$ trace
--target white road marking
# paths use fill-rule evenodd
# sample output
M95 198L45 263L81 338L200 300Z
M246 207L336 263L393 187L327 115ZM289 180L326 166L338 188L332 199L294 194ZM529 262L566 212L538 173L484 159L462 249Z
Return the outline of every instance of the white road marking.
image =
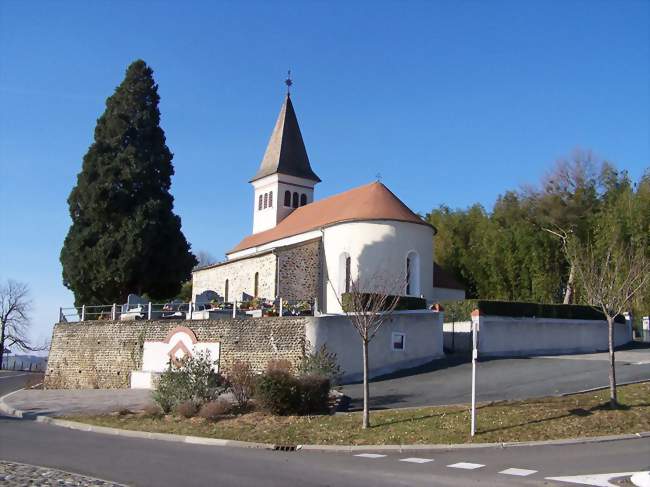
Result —
M447 467L452 468L464 469L471 470L481 468L485 466L486 465L473 463L463 462L458 462L460 463L450 464L452 465L447 465Z
M638 472L633 475L630 480L635 486L640 487L650 487L650 470L645 472Z
M373 459L386 457L386 455L380 454L366 453L362 453L364 454L357 454L355 455L356 457L369 458Z
M19 374L11 375L6 375L0 376L0 380L2 379L13 378L22 376L29 375L28 373L23 373Z
M431 462L435 461L433 459L421 458L414 457L410 457L408 458L400 459L400 461L405 462L421 464Z
M532 470L515 468L508 468L508 469L498 472L501 474L517 476L528 476L533 474L537 472L536 470Z
M619 473L592 474L560 477L547 477L544 479L549 480L578 484L599 487L617 487L616 485L609 482L609 480L621 477L627 478L639 472L623 472Z

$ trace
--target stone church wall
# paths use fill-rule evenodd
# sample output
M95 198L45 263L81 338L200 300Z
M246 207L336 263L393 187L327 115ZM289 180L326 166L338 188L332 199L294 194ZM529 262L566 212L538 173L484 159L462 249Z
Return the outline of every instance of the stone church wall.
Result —
M279 250L278 254L279 278L279 296L285 299L306 300L311 300L319 296L321 244L321 240L317 239L306 243Z
M202 270L194 271L192 291L194 301L199 293L209 290L217 292L221 297L225 297L225 283L227 278L229 283L228 296L228 301L241 300L242 294L254 295L254 280L255 272L259 273L258 294L261 298L274 299L276 294L275 286L276 274L276 256L270 253L259 256L238 260Z
M178 326L187 326L194 332L200 342L220 342L219 368L226 372L234 360L248 360L256 371L262 371L270 359L285 358L296 364L304 354L306 317L285 317L280 318L260 318L211 320L207 321L139 321L123 322L104 321L73 323L59 323L54 327L45 382L46 388L128 388L130 383L130 372L141 368L142 348L144 341L162 341L172 329Z

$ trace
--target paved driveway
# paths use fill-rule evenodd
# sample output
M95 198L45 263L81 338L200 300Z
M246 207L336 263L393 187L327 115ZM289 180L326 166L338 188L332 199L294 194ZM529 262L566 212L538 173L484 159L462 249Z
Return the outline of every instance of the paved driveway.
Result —
M567 393L608 385L608 353L526 358L495 359L478 362L477 371L477 397L479 401L491 401L509 399L520 399ZM471 364L464 359L452 356L423 366L372 381L370 385L371 407L375 409L469 403L471 390ZM638 347L616 352L617 380L621 382L650 380L650 346ZM345 385L342 392L351 398L350 410L355 410L362 406L362 383Z

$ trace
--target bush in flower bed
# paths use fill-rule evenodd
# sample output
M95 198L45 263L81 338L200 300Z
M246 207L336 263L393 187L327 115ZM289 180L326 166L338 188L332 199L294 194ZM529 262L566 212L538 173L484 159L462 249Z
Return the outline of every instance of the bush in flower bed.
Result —
M189 401L193 402L198 407L205 403L217 399L220 395L228 390L228 384L224 377L212 370L216 362L211 360L209 352L205 351L183 359L178 367L171 364L167 370L161 374L156 390L153 394L153 399L165 413L169 413L182 403Z
M277 415L296 415L325 413L328 411L329 403L330 382L329 378L319 375L310 375L296 376L285 370L272 369L267 371L258 378L255 394L256 404L264 411Z
M222 398L204 404L199 411L198 416L207 420L213 421L217 420L221 417L227 415L231 413L233 409L233 404L226 400Z
M319 414L328 413L329 407L330 379L321 375L305 375L298 378L300 395L300 414Z
M248 362L238 360L233 362L227 374L227 378L230 385L230 389L234 396L238 406L245 409L253 395L255 390L256 376L251 366Z
M198 406L194 401L188 400L178 404L175 408L175 412L180 416L186 418L190 418L195 416L198 411Z

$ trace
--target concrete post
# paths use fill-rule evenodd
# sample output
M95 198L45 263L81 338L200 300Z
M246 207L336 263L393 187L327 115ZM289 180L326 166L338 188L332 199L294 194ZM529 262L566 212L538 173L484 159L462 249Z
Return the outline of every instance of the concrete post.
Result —
M279 316L282 317L283 315L283 298L280 298L279 303Z
M313 311L313 315L316 316L318 311L318 298L316 297L314 298Z
M148 315L147 319L150 320L152 319L152 305L151 300L148 304Z
M85 321L85 305L82 305L81 316L81 321Z
M116 316L116 305L115 303L112 305L111 316L112 321L116 321L117 317Z
M237 300L233 301L233 310L232 317L234 318L236 317L237 305Z

